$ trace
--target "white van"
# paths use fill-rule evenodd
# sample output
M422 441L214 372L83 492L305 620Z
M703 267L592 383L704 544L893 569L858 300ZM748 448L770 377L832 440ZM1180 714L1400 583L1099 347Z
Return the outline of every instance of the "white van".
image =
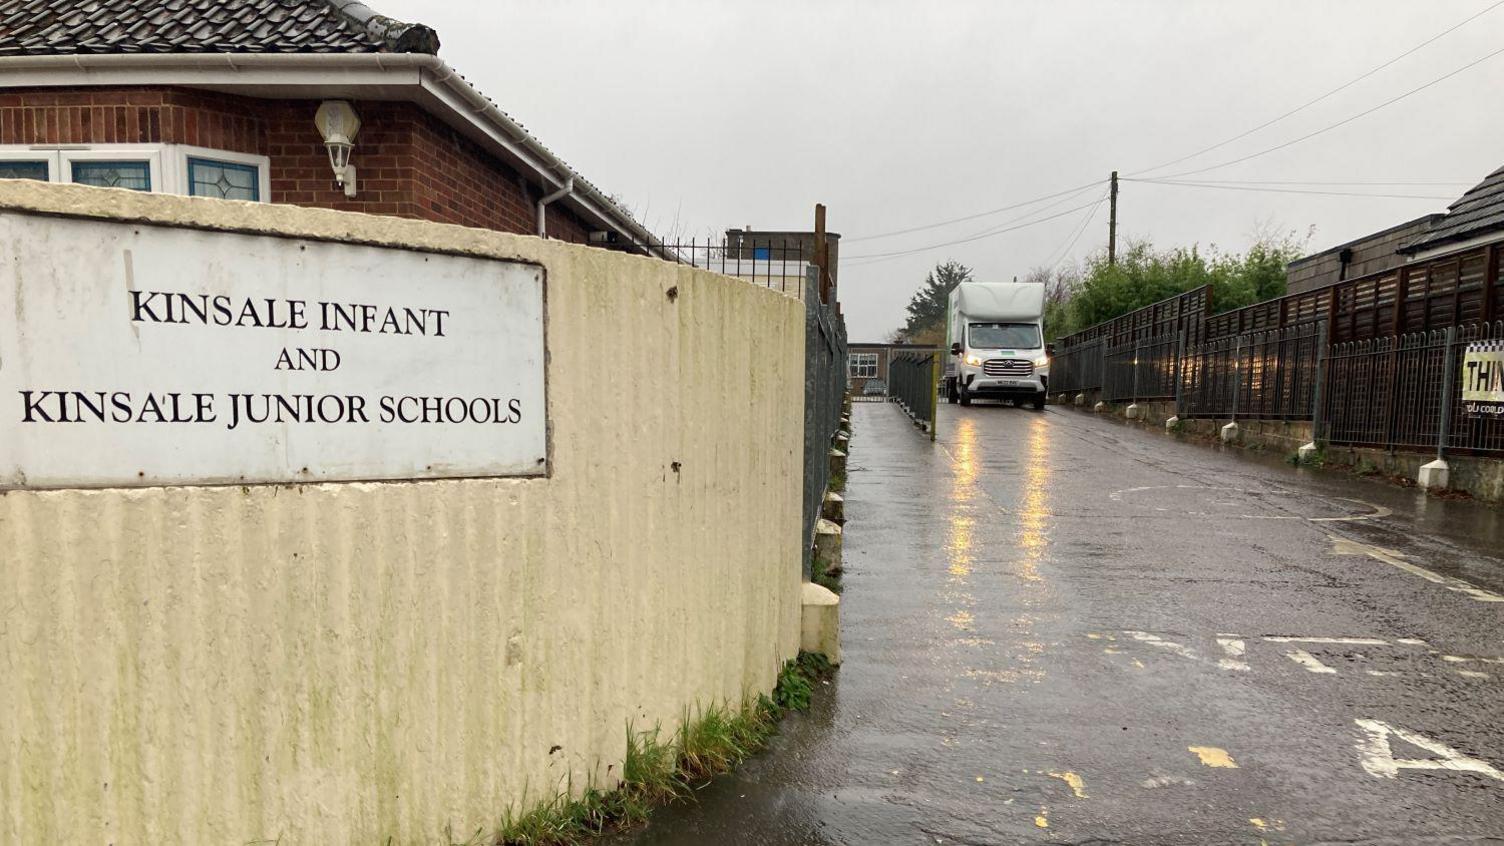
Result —
M947 336L950 352L944 382L948 402L970 405L973 399L1012 399L1021 405L1027 400L1037 409L1045 408L1050 363L1043 336L1044 284L1035 283L991 283L963 282L949 294Z

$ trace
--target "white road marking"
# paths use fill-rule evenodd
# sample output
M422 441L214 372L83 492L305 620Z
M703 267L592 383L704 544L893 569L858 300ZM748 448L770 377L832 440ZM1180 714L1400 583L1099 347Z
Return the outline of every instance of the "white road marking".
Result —
M1246 654L1246 645L1243 640L1234 636L1219 636L1216 640L1227 656L1218 661L1219 668L1228 670L1245 671L1250 670L1250 666L1245 661L1241 660Z
M1324 674L1334 674L1338 671L1325 664L1305 650L1296 649L1286 653L1286 657L1313 673Z
M1400 644L1409 645L1415 645L1424 646L1428 645L1426 641L1418 638L1397 638L1395 642Z
M1451 655L1443 655L1441 660L1451 663L1462 663L1477 662L1493 664L1504 664L1504 657L1459 656Z
M1136 640L1162 648L1182 657L1192 660L1199 660L1197 653L1192 649L1181 644L1165 640L1151 633L1139 631L1124 631L1125 634Z
M1263 640L1274 643L1299 643L1337 645L1388 645L1387 641L1374 638L1317 637L1279 636L1265 636Z
M1445 770L1476 773L1504 783L1504 773L1484 761L1467 756L1437 741L1415 732L1376 720L1356 719L1355 723L1363 732L1356 744L1363 769L1371 775L1383 778L1396 778L1401 769L1434 770ZM1396 759L1393 755L1389 739L1391 735L1437 756L1431 759Z
M1468 678L1481 679L1487 680L1491 678L1490 674L1479 671L1463 669L1454 670L1456 675Z
M1444 587L1449 590L1466 595L1475 600L1485 602L1504 602L1504 596L1477 587L1463 580L1433 572L1404 560L1400 553L1385 549L1334 536L1329 536L1333 546L1331 552L1337 555L1364 555Z

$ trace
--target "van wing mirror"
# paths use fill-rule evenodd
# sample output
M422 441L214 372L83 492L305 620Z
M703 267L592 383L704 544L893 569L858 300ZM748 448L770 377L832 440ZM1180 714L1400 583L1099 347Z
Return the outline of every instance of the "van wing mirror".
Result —
M957 356L961 355L962 351L961 345L957 342L952 344L950 350L950 354L953 356Z

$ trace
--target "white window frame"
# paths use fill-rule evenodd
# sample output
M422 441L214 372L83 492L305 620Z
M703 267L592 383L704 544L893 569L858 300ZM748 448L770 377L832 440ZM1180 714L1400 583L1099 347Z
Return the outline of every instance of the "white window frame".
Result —
M172 151L171 159L177 170L175 177L176 183L181 188L174 193L189 195L191 188L188 160L193 158L257 167L258 197L257 202L269 202L270 190L269 157L260 155L241 153L189 145L164 145Z
M270 157L181 144L90 144L86 145L0 145L0 160L47 161L49 165L49 182L72 183L72 163L76 161L145 161L148 165L152 193L188 195L191 186L188 175L188 158L196 158L257 167L259 202L270 203Z
M162 145L144 144L119 144L109 145L68 146L58 149L59 165L57 182L73 183L72 168L73 162L108 161L143 161L147 162L150 184L149 193L176 193L171 189L163 167L162 156Z
M875 352L870 353L864 352L850 352L848 356L848 378L855 378L871 379L878 378L879 372L878 366L879 354ZM862 372L870 367L871 373Z
M45 161L48 166L48 181L57 181L58 162L55 150L51 149L38 150L22 145L2 145L0 149L0 161Z

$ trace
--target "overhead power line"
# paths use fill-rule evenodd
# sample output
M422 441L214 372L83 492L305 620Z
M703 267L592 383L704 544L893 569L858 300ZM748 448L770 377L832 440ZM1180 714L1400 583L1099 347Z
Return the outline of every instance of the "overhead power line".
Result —
M1210 185L1287 185L1306 186L1310 185L1327 186L1469 186L1477 184L1477 180L1429 181L1383 181L1361 180L1339 181L1299 180L1227 180L1199 179L1193 181ZM1155 181L1157 177L1148 177L1141 179L1133 179L1129 177L1121 177L1125 180L1134 181Z
M1078 194L1100 183L1101 179L1065 190L1005 206L965 216L900 230L843 239L844 243L853 243L919 232L977 219L1037 204L1043 201L1074 194Z
M1062 217L1087 208L1094 204L1100 203L1100 199L1044 217L1010 226L1002 226L967 237L946 242L903 250L844 257L848 260L887 260L935 249L967 243L1022 229ZM868 261L864 263L877 263L874 261Z
M1396 103L1474 67L1504 52L1504 48L1499 48L1452 71L1374 106L1336 122L1286 142L1259 151L1217 164L1191 170L1161 176L1156 178L1173 179L1223 168L1269 154L1305 141L1345 125Z
M1183 162L1231 144L1296 114L1318 103L1387 68L1504 4L1504 0L1498 0L1478 12L1407 50L1344 83L1273 118L1234 136L1184 156L1133 173L1129 176L1136 176Z
M1223 184L1194 181L1184 181L1152 179L1137 179L1123 178L1127 181L1144 184L1272 193L1312 195L1406 199L1453 200L1456 196L1444 195L1393 194L1385 193L1332 191L1322 190L1310 190Z
M1047 266L1052 269L1064 261L1094 219L1097 213L1108 198L1105 192L1102 197L1088 210L1069 238L1068 242L1064 244L1063 248L1051 252Z

